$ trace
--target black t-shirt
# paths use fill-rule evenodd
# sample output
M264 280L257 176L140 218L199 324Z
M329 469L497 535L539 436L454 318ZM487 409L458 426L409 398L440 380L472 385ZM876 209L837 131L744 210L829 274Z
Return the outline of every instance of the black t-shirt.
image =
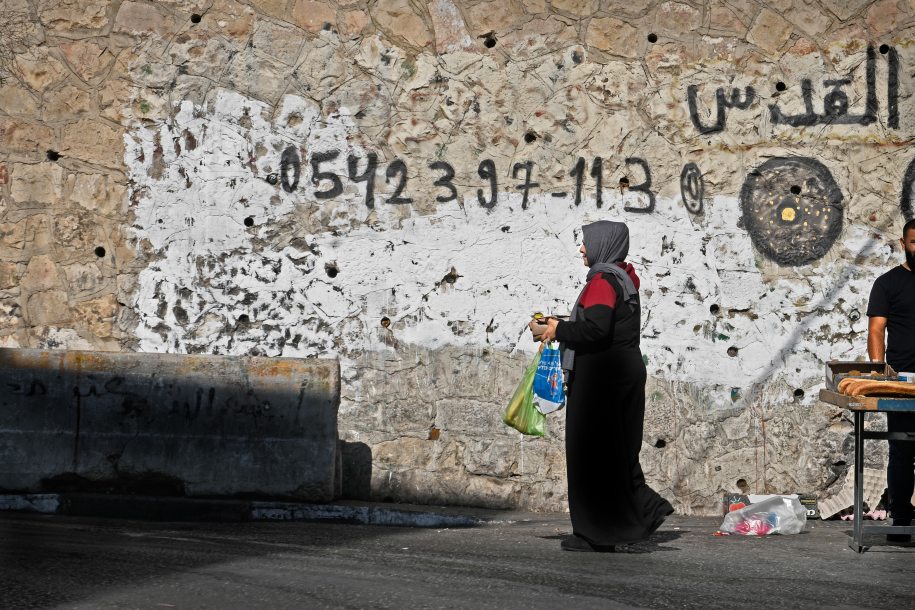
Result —
M869 317L887 317L887 338L886 361L898 372L915 372L915 274L901 266L897 266L879 277L875 282L871 291L867 313Z

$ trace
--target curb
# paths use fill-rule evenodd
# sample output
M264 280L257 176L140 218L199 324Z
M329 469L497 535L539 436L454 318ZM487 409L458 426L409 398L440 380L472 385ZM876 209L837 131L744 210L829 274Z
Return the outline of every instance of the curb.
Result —
M323 522L421 528L449 528L472 527L504 521L462 514L447 514L429 511L387 507L381 505L325 504L244 500L200 499L191 498L111 495L80 493L62 493L58 494L14 494L0 495L0 511L76 516L165 521L205 521L228 522L297 521Z

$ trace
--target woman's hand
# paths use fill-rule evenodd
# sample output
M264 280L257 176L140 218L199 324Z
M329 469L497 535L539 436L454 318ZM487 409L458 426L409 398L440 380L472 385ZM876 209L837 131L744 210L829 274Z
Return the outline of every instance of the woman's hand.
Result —
M541 342L546 343L555 340L556 334L556 330L559 322L560 321L556 318L551 317L546 319L546 328L542 334L540 338Z

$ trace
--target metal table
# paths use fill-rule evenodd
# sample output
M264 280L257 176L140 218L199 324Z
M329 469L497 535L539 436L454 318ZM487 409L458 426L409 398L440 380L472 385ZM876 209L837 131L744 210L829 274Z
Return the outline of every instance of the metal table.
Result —
M869 412L915 412L915 398L855 397L849 396L823 388L820 392L820 400L852 411L854 418L854 500L853 535L848 545L859 554L865 550L864 534L915 534L915 526L864 525L863 520L863 481L864 463L863 456L864 440L906 440L915 442L915 432L888 432L868 431L864 430L864 415Z

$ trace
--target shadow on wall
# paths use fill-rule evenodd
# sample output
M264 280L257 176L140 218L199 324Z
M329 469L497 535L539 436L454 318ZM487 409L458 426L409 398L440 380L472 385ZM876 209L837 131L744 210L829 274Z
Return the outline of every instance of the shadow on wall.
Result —
M0 489L15 491L83 491L167 495L248 497L255 496L285 497L309 501L329 501L340 495L340 449L337 437L337 411L339 403L339 368L336 360L322 360L0 349L0 429L6 431L0 441Z
M341 475L342 483L342 499L371 500L372 450L366 443L340 441L340 452L342 463Z

